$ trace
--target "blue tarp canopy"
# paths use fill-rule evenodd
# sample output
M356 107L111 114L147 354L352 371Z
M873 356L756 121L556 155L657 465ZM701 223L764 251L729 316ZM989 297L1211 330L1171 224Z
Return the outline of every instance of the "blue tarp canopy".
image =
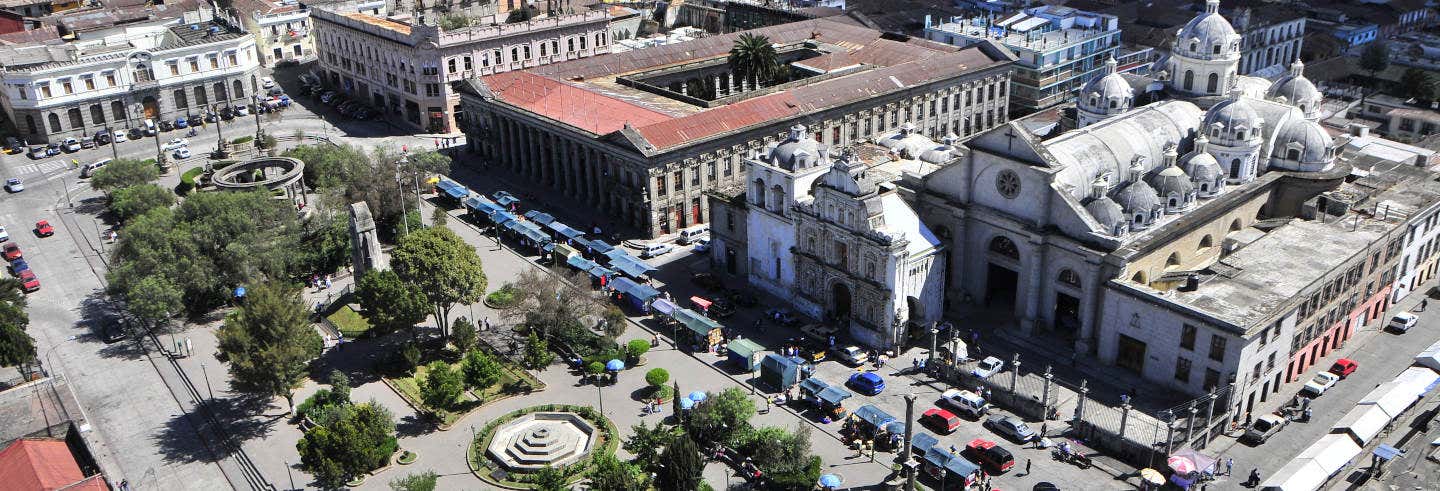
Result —
M540 225L546 225L555 221L552 215L536 210L530 210L523 214L528 219Z
M637 278L657 269L641 261L626 257L616 259L612 259L610 263L610 267L624 274L633 278Z
M832 406L839 406L845 400L853 396L849 391L837 386L828 386L818 394L818 398L822 401Z
M597 264L597 265L587 270L588 274L593 277L598 278L605 276L615 277L616 272L604 267Z
M464 200L463 202L466 207L483 213L490 214L501 210L494 202L482 196L473 196Z
M542 246L542 250L546 252L550 252L554 250L556 243L552 242L547 242Z
M598 266L599 265L579 255L569 256L566 262L569 265L581 271L589 271Z
M518 233L525 229L522 224L519 220L510 220L503 223L504 227L512 230Z
M932 446L924 454L923 459L927 464L942 468L955 457L947 450L936 446Z
M437 182L436 187L446 194L453 198L462 199L470 195L470 191L467 187L446 179L443 179Z
M980 469L978 465L961 456L956 456L945 463L944 468L956 476L963 477L970 476Z
M675 309L679 308L678 306L668 300L662 299L657 299L650 305L653 309L663 314L670 315ZM743 340L735 340L738 341L745 341Z
M720 324L691 309L675 309L671 314L674 319L684 325L692 331L703 337L709 336L710 331L723 328ZM614 281L618 282L623 280L628 281L624 277Z
M799 385L800 389L811 394L817 395L822 391L831 386L827 383L819 378L812 377L804 380Z
M644 304L661 293L647 285L639 284L630 279L621 277L613 279L609 284L610 287L620 293L628 295L639 300Z
M1387 461L1392 460L1401 454L1400 450L1388 444L1381 444L1372 451L1373 455Z
M495 202L501 206L508 208L511 204L520 202L519 200L509 193L504 191L499 191L493 194Z
M497 210L489 214L489 217L494 224L502 224L516 221L516 217L512 214L506 211L501 210Z
M938 438L925 432L917 432L912 436L911 445L914 451L923 455L927 451L939 442Z
M577 239L585 233L558 221L553 221L545 225L549 228L562 236L572 239Z
M552 240L548 235L530 228L522 228L521 234L538 244L543 244L551 242Z
M587 240L581 239L576 242L579 242L593 252L599 254L604 254L616 248L599 239Z
M888 423L895 421L895 418L872 404L868 404L857 409L854 413L860 420L864 421L876 429L882 429Z
M635 258L625 251L621 249L616 248L612 248L603 252L597 251L609 258L613 260L621 258Z

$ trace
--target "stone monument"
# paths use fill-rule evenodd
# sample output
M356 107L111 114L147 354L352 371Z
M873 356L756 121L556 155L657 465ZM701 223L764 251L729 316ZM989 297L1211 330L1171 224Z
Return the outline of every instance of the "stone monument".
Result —
M352 244L352 260L355 278L359 278L371 269L383 270L388 268L388 261L381 249L375 222L367 204L364 201L350 204L350 215L349 228Z

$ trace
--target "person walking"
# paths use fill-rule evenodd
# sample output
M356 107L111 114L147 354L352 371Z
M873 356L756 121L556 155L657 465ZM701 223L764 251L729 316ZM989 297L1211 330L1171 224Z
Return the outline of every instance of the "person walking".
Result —
M1233 467L1234 463L1233 458L1226 458L1226 470L1225 475L1230 477L1233 473Z
M1426 308L1428 304L1428 299L1422 299L1419 310L1423 312Z
M1027 458L1025 468L1025 476L1029 476L1031 472L1031 467L1032 463L1031 459Z
M1258 468L1253 468L1246 483L1247 486L1257 486L1260 482L1260 476Z

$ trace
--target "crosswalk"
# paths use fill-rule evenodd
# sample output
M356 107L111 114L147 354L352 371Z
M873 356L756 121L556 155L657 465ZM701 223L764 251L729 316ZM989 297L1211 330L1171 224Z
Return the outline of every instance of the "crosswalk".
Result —
M57 160L23 165L17 167L16 172L18 176L24 176L34 174L45 174L68 167L71 164L67 161L59 161Z

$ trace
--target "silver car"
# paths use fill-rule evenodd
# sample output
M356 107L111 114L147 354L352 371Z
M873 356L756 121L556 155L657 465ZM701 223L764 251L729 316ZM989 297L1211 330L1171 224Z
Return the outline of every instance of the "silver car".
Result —
M1019 443L1025 443L1037 438L1037 434L1032 430L1021 420L1013 416L996 415L987 419L984 425L996 433Z

